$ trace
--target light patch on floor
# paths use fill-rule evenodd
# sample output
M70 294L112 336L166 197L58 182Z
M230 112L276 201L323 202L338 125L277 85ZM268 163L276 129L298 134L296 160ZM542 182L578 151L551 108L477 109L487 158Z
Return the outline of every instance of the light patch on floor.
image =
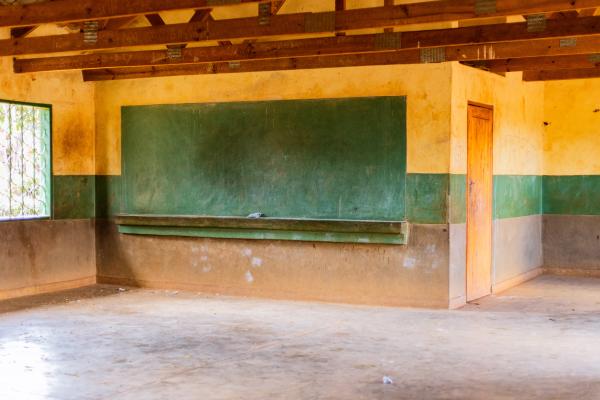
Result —
M500 295L487 298L458 311L422 310L210 297L192 293L126 289L104 286L0 303L0 399L98 400L103 399L458 399L600 399L600 280L544 276Z

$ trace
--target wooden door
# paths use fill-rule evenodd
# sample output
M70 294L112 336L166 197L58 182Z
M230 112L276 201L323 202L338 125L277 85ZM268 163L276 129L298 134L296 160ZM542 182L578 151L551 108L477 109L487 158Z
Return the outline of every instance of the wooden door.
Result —
M493 109L469 104L468 111L467 158L467 252L466 289L467 301L471 301L491 294L492 235L493 210Z

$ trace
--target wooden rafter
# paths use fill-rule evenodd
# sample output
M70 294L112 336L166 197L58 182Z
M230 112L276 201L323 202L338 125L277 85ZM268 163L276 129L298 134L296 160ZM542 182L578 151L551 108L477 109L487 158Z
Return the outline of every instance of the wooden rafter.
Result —
M585 7L600 6L600 0L563 1L559 0L529 0L525 3L508 0L497 0L497 9L495 13L481 15L476 13L472 0L445 0L438 1L340 11L335 13L335 19L331 19L332 13L307 13L274 15L270 19L270 23L266 25L259 25L256 17L188 23L100 32L96 43L84 43L82 34L72 34L0 41L0 56L96 50L135 46L160 45L211 40L254 39L275 36L325 33L370 28L383 28L418 23L451 21L540 12L565 11Z
M26 36L38 27L36 26L25 26L21 27L11 28L11 38L21 38Z
M523 81L541 81L560 80L577 79L600 78L600 68L575 69L570 70L538 71L528 71L523 73Z
M166 65L143 67L88 70L84 72L84 79L89 80L107 80L176 75L228 73L261 71L347 67L400 64L418 64L424 62L423 55L424 49L411 49L373 53L366 53L282 58L265 60L247 60L232 62L220 62L182 65ZM477 60L481 54L497 54L502 58L509 58L528 55L547 54L544 49L548 46L547 39L524 42L514 48L510 42L503 45L493 44L447 47L444 56L446 61ZM589 52L600 51L600 35L583 39L582 44Z
M115 30L120 29L126 26L130 23L137 18L137 16L134 16L130 17L124 17L114 18L106 21L104 28L106 30Z
M0 6L0 27L14 27L45 24L50 23L65 23L139 15L159 12L186 9L199 9L233 5L243 3L252 3L269 2L265 0L248 0L226 1L204 0L129 0L125 1L105 0L56 0L45 2L21 5Z
M156 13L151 13L153 14L146 14L145 17L152 26L162 26L166 25L160 14Z
M271 2L271 13L272 15L276 15L281 9L285 3L287 1L285 0L276 0Z
M428 47L445 47L445 58L461 61L473 60L498 59L554 55L585 54L600 51L600 17L590 17L574 20L549 20L546 32L529 32L526 23L502 24L437 30L406 32L398 35L397 49L391 49L400 51ZM390 51L382 41L385 36L375 34L340 37L330 37L267 42L250 42L234 45L190 48L183 51L180 58L170 60L162 50L113 53L103 53L62 57L19 59L14 60L14 71L19 72L32 72L74 69L93 69L148 66L156 66L170 64L185 64L310 56L322 54L340 54L386 52ZM568 37L568 41L561 40Z
M190 19L189 22L194 23L201 23L205 22L210 19L212 19L211 13L212 9L204 9L200 10L196 10L195 12Z
M595 55L585 54L580 55L559 56L549 57L528 57L512 59L503 59L488 61L483 61L469 62L465 64L493 72L499 73L521 71L538 71L543 70L548 71L555 70L578 69L586 69L600 67L600 58Z
M594 16L596 13L597 9L595 8L591 8L587 9L583 9L579 11L579 16L581 17L585 17Z
M564 19L575 18L579 17L579 12L576 10L570 10L572 11L567 11L557 12L550 14L549 18L552 19Z

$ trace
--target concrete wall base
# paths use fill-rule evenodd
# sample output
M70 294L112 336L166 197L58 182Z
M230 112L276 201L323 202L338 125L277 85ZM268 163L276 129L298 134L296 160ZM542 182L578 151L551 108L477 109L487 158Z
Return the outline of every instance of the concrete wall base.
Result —
M549 275L568 276L587 277L600 278L600 269L595 269L573 268L544 268L544 273Z
M96 275L67 281L56 282L26 287L0 291L0 300L4 300L27 296L43 294L79 288L96 284L97 282Z
M93 220L33 220L29 221L10 221L0 223L0 255L0 299L6 299L80 287L95 283L96 270L95 241L95 226Z
M499 283L492 286L492 293L497 294L519 285L523 283L536 278L544 273L544 269L540 267Z
M292 242L287 241L222 239L146 236L120 234L114 224L108 221L97 221L96 239L98 276L99 282L155 288L188 290L214 294L296 300L310 300L356 304L441 308L448 308L448 225L411 225L408 245Z

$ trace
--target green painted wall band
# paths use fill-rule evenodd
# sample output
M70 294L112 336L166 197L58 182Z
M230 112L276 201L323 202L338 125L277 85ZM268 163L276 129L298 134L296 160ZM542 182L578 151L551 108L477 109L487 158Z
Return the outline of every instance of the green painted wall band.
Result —
M52 180L53 182L52 188L53 192L53 218L58 219L87 219L95 217L95 198L96 194L95 187L95 176L86 175L82 176L63 176L55 175Z
M430 224L443 224L447 223L448 198L449 186L449 174L408 174L406 179L407 185L407 196L406 200L408 221L413 223Z
M543 176L543 214L549 214L574 215L600 215L600 175L580 175L578 176Z
M549 177L531 176L499 175L494 177L494 218L501 219L542 214L553 214L600 215L600 176ZM466 176L453 174L406 174L406 194L407 218L408 222L428 224L461 223L466 222ZM121 213L121 176L54 176L54 204L55 218L107 218Z
M498 175L494 177L494 219L503 219L542 214L542 197L543 179L541 176L527 175Z

